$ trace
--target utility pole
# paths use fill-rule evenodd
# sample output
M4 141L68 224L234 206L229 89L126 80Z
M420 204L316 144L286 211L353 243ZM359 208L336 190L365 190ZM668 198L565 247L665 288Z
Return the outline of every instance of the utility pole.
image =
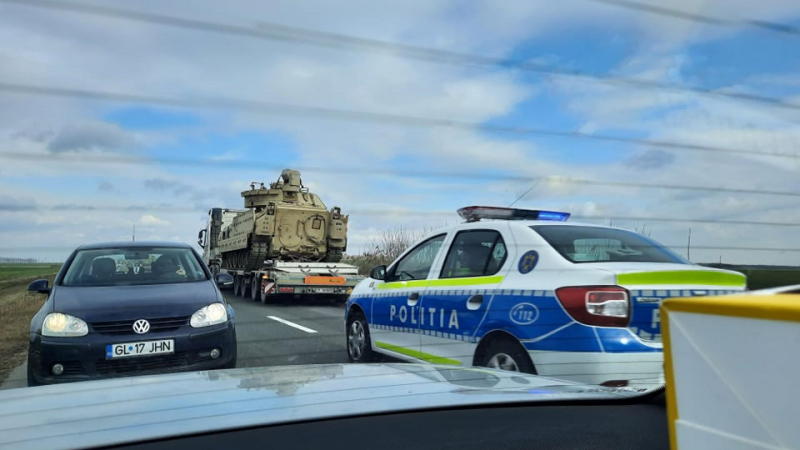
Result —
M690 254L691 236L691 228L689 228L687 246L687 260L690 260Z
M135 242L135 225L133 225L132 242Z

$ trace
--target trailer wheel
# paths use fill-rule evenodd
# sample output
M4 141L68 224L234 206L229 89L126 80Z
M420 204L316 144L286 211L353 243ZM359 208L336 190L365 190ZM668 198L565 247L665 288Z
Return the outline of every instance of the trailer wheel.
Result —
M250 289L250 294L251 300L255 301L260 299L260 276L254 275L251 280Z
M239 275L234 275L233 295L235 296L239 296L239 292L241 284L241 276Z
M250 284L248 279L244 276L242 276L242 280L240 284L240 295L242 298L246 298L249 296L250 292Z
M260 300L262 304L266 304L267 302L268 295L264 289L262 288L260 291Z

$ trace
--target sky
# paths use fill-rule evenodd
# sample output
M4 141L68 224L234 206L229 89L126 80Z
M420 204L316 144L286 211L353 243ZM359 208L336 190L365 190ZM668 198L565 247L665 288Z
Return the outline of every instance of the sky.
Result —
M569 211L580 221L641 230L685 256L691 228L691 261L749 264L800 264L799 226L751 224L757 222L800 224L800 35L741 26L723 27L628 10L588 0L411 0L396 2L358 0L194 1L99 2L63 0L64 4L97 5L251 30L264 38L0 2L0 256L63 260L77 244L130 239L135 226L137 240L170 240L194 243L211 207L241 208L241 193L253 181L273 182L285 167L301 171L304 183L327 204L350 214L348 254L361 253L390 228L425 229L458 223L457 209L471 204ZM800 3L777 0L673 0L648 3L731 21L759 20L800 26ZM365 45L365 39L558 68L561 74L521 69L518 64L478 65L436 55L423 57L391 46ZM30 94L1 88L10 85L124 94L111 100L77 96ZM334 43L319 37L285 39L297 29L340 35ZM630 79L705 90L659 89L623 82ZM678 142L694 148L646 145L625 139ZM789 106L735 98L731 95L773 97ZM497 128L536 129L540 134L502 131ZM696 146L737 150L732 152L698 150Z

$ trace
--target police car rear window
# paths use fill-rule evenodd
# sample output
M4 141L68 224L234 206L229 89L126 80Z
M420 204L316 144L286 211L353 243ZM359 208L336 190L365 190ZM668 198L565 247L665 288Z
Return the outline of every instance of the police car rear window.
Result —
M656 262L689 264L686 260L662 245L646 237L636 233L624 230L585 226L545 225L530 226L566 259L575 263L598 262Z

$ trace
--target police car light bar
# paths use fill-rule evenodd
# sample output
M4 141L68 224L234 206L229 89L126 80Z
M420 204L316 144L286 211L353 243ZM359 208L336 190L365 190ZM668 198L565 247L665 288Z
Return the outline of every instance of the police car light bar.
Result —
M458 210L459 216L469 222L474 222L483 219L520 220L540 220L565 221L570 217L570 213L536 210L480 206L469 206Z

